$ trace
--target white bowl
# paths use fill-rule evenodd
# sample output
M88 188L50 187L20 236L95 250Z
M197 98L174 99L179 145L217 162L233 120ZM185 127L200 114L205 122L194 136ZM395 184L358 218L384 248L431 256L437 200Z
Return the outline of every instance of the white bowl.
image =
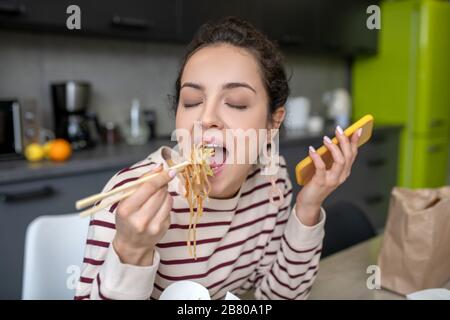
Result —
M208 290L202 285L192 281L178 281L168 286L162 293L159 299L162 300L211 300Z

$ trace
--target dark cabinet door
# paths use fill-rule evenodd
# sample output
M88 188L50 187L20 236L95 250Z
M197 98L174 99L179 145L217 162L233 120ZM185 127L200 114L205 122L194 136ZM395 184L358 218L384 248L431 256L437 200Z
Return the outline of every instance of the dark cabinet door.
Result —
M77 1L59 0L43 0L39 1L27 0L0 0L0 27L13 28L52 31L58 29L62 30L65 26L67 17L66 10L69 5L73 4L77 4Z
M179 0L180 6L181 18L179 24L179 38L181 42L186 43L191 40L201 25L209 21L217 20L227 16L234 16L242 18L248 21L257 27L260 27L260 12L261 8L259 4L260 0L248 0L244 1L240 0L229 0L225 1L215 0Z
M369 16L367 12L368 6L380 2L369 0L344 0L340 1L326 0L311 1L307 0L183 0L131 0L125 1L89 0L0 0L0 27L57 32L68 34L81 34L146 40L179 42L188 43L202 24L210 20L215 20L227 16L237 16L249 21L284 48L301 48L302 53L320 52L335 55L371 54L376 52L377 46L378 31L367 28L366 23ZM66 22L70 14L66 12L69 5L78 5L81 10L81 30L68 30Z
M162 40L167 41L176 39L177 11L177 0L154 0L150 1L146 0L108 1L107 0L95 1L83 0L83 10L86 11L87 27L90 34L102 35L126 38L150 40Z
M345 55L364 54L375 54L377 49L378 29L369 29L366 24L367 20L370 15L366 13L368 6L379 3L379 1L365 0L343 0L339 1L327 0L320 0L320 17L319 32L320 50L324 52L340 53Z
M0 16L9 17L15 17L23 15L26 11L26 6L19 0L0 0Z
M176 40L177 10L177 0L154 0L150 1L140 0L116 1L98 0L94 1L90 0L0 0L0 26L4 27L56 32L63 32L67 34L82 34L153 40ZM81 30L69 30L65 24L70 15L66 10L70 5L76 5L80 7Z
M263 30L271 39L275 40L282 46L297 46L309 49L313 49L317 46L319 6L317 1L306 1L284 0L275 1L267 0L262 0L263 7L262 10L262 20Z

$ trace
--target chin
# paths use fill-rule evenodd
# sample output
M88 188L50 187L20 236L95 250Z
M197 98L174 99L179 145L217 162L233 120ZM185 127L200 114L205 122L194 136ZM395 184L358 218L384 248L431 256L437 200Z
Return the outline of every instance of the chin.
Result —
M210 178L211 190L209 196L212 198L232 198L239 190L241 186L236 186L236 179L243 173L239 170L237 170L231 165L225 165L222 171L218 174Z
M214 177L211 181L211 190L209 194L210 198L223 198L227 193L227 184L222 177Z
M210 190L209 196L212 198L223 198L227 196L230 192L228 191L230 188L230 183L229 179L226 178L230 176L230 174L225 171L229 171L226 164L223 169L218 174L211 177L210 178L211 192Z

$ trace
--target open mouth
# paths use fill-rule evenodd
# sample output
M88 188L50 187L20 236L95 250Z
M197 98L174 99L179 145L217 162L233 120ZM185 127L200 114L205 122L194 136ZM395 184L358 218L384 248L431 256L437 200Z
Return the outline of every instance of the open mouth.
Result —
M215 176L216 175L223 169L223 168L226 161L228 155L228 151L224 146L214 143L203 144L205 148L210 148L214 150L214 154L210 159L210 160L209 164Z

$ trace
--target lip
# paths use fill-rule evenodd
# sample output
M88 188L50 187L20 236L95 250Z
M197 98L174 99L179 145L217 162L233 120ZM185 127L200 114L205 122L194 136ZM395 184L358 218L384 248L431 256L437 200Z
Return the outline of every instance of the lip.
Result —
M224 164L213 166L211 166L211 170L213 171L214 175L214 177L216 177L223 171L225 164L223 163Z

